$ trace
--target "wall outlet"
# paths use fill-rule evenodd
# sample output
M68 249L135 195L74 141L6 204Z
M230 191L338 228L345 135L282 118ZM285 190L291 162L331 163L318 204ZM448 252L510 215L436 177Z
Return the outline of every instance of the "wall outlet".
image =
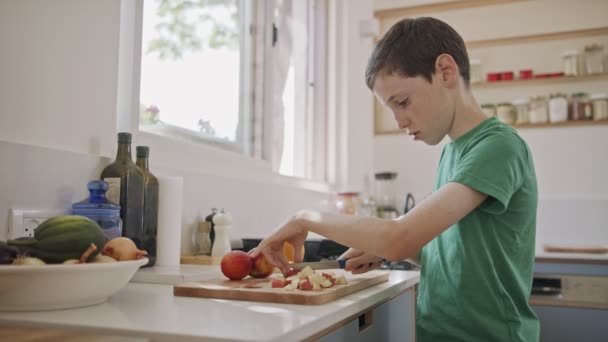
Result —
M55 216L68 214L68 211L64 209L19 209L11 208L9 212L9 224L8 239L13 239L21 237L33 237L36 229L41 223L47 219Z

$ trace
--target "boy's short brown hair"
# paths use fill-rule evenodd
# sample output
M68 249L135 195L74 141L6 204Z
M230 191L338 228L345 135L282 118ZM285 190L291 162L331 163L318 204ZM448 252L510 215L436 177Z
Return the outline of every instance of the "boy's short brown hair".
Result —
M462 38L452 27L440 20L428 17L412 18L403 19L393 25L376 46L368 62L366 73L366 84L372 90L375 80L379 73L392 74L396 72L409 77L422 76L432 83L432 75L435 71L435 61L438 56L445 53L451 55L459 67L459 71L467 87L469 86L469 60L465 44Z

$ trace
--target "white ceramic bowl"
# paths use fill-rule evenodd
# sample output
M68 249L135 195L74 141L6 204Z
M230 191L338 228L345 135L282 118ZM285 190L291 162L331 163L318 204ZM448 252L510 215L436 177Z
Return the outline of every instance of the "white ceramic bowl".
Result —
M134 275L137 270L148 262L147 258L137 260L108 263L93 263L68 265L58 264L53 264L37 266L21 265L0 265L0 311L36 311L72 308L102 303L126 285Z

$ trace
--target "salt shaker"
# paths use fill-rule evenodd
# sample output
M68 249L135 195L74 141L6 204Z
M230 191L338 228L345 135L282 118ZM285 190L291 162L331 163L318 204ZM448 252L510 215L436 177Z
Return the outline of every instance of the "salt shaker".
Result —
M229 235L229 230L231 229L232 217L230 214L222 211L213 216L213 220L215 231L215 239L213 243L211 255L213 257L222 257L226 254L231 251L231 247Z

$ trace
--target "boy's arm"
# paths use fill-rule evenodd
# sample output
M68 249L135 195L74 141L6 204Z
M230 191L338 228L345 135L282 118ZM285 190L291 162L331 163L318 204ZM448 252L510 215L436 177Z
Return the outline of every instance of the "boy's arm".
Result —
M384 258L393 261L403 260L417 256L424 245L461 219L477 207L486 199L487 195L460 183L448 183L435 192L405 215L395 220L386 220L370 217L362 217L305 211L298 214L293 223L337 242Z

